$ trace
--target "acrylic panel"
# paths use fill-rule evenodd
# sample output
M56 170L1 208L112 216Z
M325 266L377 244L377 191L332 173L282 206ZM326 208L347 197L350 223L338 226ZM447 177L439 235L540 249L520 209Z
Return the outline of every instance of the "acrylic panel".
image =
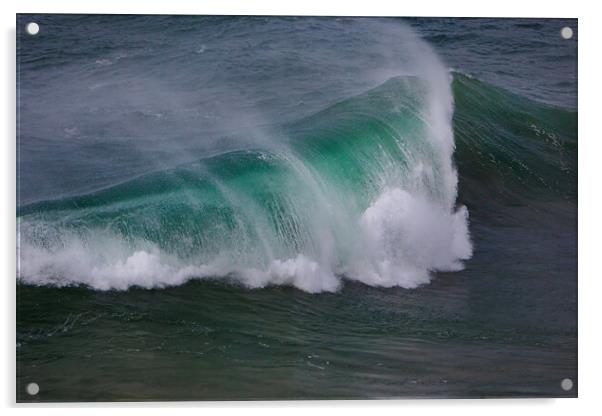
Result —
M17 257L16 390L20 402L526 397L577 397L577 19L108 15L21 14L17 16Z

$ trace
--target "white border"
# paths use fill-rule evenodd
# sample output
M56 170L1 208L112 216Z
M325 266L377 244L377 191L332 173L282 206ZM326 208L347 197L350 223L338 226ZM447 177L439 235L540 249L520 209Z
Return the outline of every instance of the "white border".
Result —
M508 0L485 6L480 1L468 0L444 1L422 0L418 2L394 2L382 0L361 1L327 0L282 1L266 0L245 1L241 0L221 0L194 2L181 0L133 2L113 0L82 2L67 0L55 0L51 2L39 0L29 0L18 5L18 13L57 13L61 12L84 13L128 13L151 14L231 14L278 15L375 16L440 16L473 17L491 16L506 17L577 17L577 7L565 1L552 0L546 1L545 7L518 0Z
M244 409L252 414L278 413L305 414L309 412L330 412L337 408L351 414L364 414L372 409L380 414L424 414L466 415L477 414L505 415L510 412L558 415L589 413L600 407L597 399L602 377L600 354L602 354L598 304L602 291L599 260L601 226L602 134L599 121L601 116L600 57L601 15L592 2L547 1L538 3L521 0L508 0L493 2L463 0L403 2L376 0L350 1L306 0L294 2L272 1L217 0L198 2L178 0L127 2L120 0L88 1L63 0L43 1L5 1L1 2L2 42L2 90L4 95L0 101L3 131L0 168L3 190L0 221L2 266L3 327L1 344L2 372L0 379L0 404L27 413L40 409L46 414L79 414L83 412L95 414L129 414L138 406L146 415L163 414L166 406L183 413L216 412L230 412ZM409 16L579 17L579 319L579 399L430 400L408 401L282 402L229 402L129 404L47 405L42 409L35 405L15 405L15 118L15 13L39 13L49 13L227 14Z

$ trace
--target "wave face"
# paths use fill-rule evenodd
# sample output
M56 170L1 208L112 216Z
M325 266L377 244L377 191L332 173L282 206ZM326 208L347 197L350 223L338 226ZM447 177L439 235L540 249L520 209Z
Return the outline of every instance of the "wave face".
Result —
M375 89L339 103L308 118L270 130L270 146L233 151L147 175L89 194L27 205L19 210L20 242L20 280L32 284L84 284L96 289L126 289L133 285L147 288L181 284L190 278L225 277L255 288L273 284L292 285L309 292L336 291L345 277L371 285L412 287L429 282L432 271L462 269L462 260L470 258L472 251L468 230L468 210L464 207L456 208L457 176L452 164L453 143L451 77L441 65L431 78L411 76L395 77Z

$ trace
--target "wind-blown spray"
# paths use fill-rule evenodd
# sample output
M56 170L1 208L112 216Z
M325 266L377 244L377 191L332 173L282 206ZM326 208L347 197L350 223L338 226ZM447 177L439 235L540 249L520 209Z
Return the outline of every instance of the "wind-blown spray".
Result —
M430 47L405 27L370 23L390 50L395 52L388 67L364 70L360 83L381 85L294 121L258 128L241 141L245 146L130 179L123 183L83 195L30 204L20 208L19 280L36 284L83 284L98 289L125 289L132 286L157 287L180 284L192 278L227 278L255 288L273 284L292 285L309 292L336 291L345 277L371 285L412 287L429 282L433 271L462 269L462 262L473 254L468 231L468 210L464 207L456 207L457 175L452 162L454 147L452 125L453 103L450 74ZM392 63L400 54L408 57L404 62Z

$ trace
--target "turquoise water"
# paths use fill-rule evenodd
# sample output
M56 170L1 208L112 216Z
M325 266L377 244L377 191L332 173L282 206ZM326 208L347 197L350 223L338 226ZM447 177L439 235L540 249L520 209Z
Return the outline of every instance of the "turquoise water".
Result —
M556 28L574 21L369 19L83 16L21 16L19 23L35 18L43 27L38 39L19 34L19 124L17 359L17 384L19 401L163 400L545 396L576 396L559 388L562 378L576 379L576 267L577 117L572 66L576 43L555 46ZM513 58L502 43L491 57L481 55L509 24L517 29L514 49L524 43ZM33 380L41 386L37 397L26 396L24 386ZM559 55L566 80L547 64ZM94 37L86 38L75 29L85 22ZM531 57L542 64L515 69ZM457 56L467 67L445 62ZM475 46L466 58L465 43Z

